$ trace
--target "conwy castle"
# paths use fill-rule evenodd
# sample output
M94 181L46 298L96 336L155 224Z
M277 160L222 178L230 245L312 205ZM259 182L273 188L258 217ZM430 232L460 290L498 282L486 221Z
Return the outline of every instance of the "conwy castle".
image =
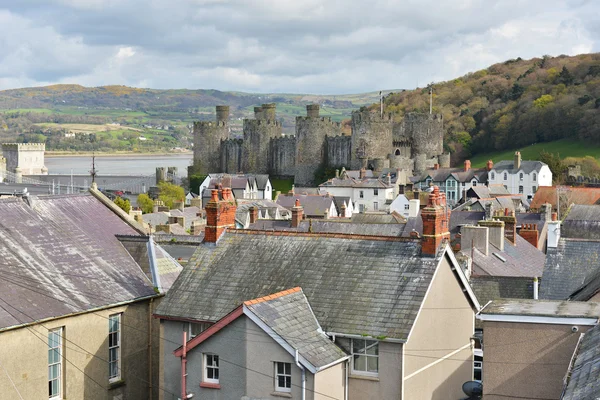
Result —
M216 106L216 121L202 121L194 123L194 165L190 167L192 172L204 175L217 172L270 174L275 177L293 177L296 186L314 185L314 173L322 167L358 169L368 168L378 172L386 168L406 170L412 176L438 164L442 167L450 167L450 154L443 154L443 120L441 115L409 113L399 122L394 122L391 115L364 110L354 111L351 117L351 136L342 136L340 124L319 115L319 104L307 105L307 116L296 117L295 136L282 136L282 127L276 116L276 104L264 104L254 109L255 118L243 120L243 139L230 138L229 115L229 106Z

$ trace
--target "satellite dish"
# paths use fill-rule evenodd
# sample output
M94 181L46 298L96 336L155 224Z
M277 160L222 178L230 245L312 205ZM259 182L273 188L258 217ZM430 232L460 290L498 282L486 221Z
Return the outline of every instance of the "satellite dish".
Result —
M467 381L462 385L462 389L465 394L471 397L480 396L481 396L483 391L482 384L481 382L475 381Z

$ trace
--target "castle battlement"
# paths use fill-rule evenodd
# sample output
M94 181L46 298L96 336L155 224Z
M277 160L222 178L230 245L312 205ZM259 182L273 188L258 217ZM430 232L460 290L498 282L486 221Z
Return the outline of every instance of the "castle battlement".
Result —
M2 149L5 150L32 151L45 151L45 143L3 143L2 145Z
M225 121L195 121L193 124L195 129L197 126L198 128L217 127L223 127L227 126L227 122Z
M280 121L276 120L266 119L244 119L243 122L245 127L246 124L256 126L271 126L280 127L281 125Z
M389 123L393 121L393 115L390 113L383 113L383 116L378 112L367 110L352 111L351 116L352 121L356 123L358 122L381 123Z

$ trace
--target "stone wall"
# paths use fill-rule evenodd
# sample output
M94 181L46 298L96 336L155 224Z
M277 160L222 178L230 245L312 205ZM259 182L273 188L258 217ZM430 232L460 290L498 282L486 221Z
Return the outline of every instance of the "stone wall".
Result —
M229 139L221 141L220 168L219 172L223 172L232 174L237 173L242 171L243 139Z
M22 175L34 175L47 174L48 171L44 164L45 147L45 143L7 143L2 145L2 150L3 156L6 160L6 170L15 173L18 168Z
M443 153L443 138L444 134L443 127L443 119L441 114L431 114L409 113L404 118L402 122L406 135L412 138L412 154L413 158L417 154L425 154L427 159L439 155Z
M194 172L202 175L206 175L220 170L221 165L220 152L221 141L229 138L229 106L217 106L216 109L217 116L215 121L200 121L194 122L193 130L194 144L194 163L193 168Z
M326 165L332 168L349 167L351 162L351 137L349 136L326 137Z
M333 122L328 118L319 116L319 104L307 105L307 117L296 117L295 132L296 132L295 169L295 177L294 184L300 186L309 186L314 184L314 173L325 161L326 156L325 153L326 149L325 138L329 136L333 137L341 133L341 128L339 123Z
M390 114L385 114L382 116L377 112L371 112L367 110L353 112L351 124L352 128L352 132L351 169L358 169L369 164L365 160L385 159L392 152L393 132L393 121Z
M275 119L275 104L263 104L258 111L255 108L255 115L260 119L244 119L243 124L243 133L242 170L246 173L250 173L265 174L269 173L269 158L270 143L271 139L280 138L282 133L282 128L280 122Z
M270 175L273 177L285 177L298 176L295 166L296 144L296 138L289 136L271 139L269 153L271 158L270 161Z

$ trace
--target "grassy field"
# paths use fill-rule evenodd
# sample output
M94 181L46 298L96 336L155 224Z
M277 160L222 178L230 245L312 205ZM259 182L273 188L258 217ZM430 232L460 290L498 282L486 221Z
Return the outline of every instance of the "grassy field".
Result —
M43 127L60 128L65 129L71 132L76 133L90 133L110 131L116 131L131 130L139 132L143 131L142 129L125 126L110 124L98 125L100 124L68 124L46 123L40 123L35 125Z
M559 153L561 158L572 157L580 157L591 156L600 160L600 144L598 145L564 139L558 141L534 144L523 148L506 151L495 152L479 154L471 158L472 167L484 167L487 161L491 159L495 162L503 160L512 160L514 156L515 151L520 151L523 160L535 160L539 158L539 153L542 151L553 153Z

